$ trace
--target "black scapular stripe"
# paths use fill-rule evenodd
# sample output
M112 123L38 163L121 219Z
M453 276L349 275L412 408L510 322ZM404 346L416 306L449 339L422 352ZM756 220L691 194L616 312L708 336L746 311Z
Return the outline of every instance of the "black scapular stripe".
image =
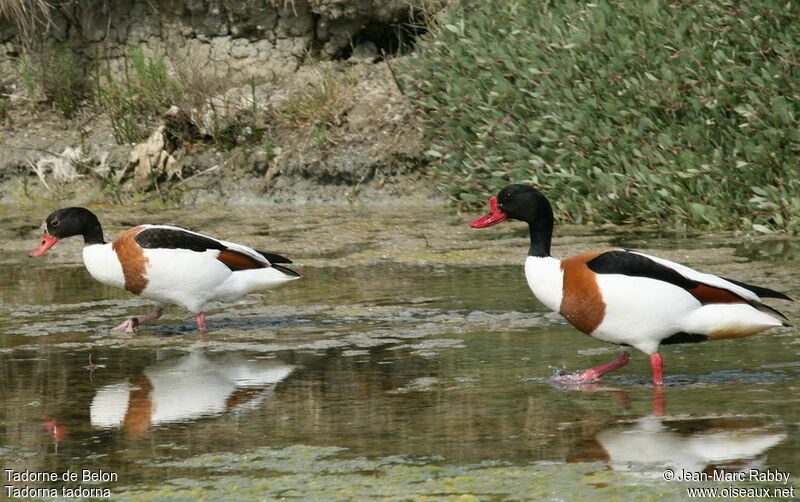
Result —
M229 249L222 243L212 238L179 229L163 228L148 228L138 233L134 239L140 247L151 249L157 248L178 249L185 249L198 252L202 252L211 249L222 251ZM292 260L277 254L260 251L255 251L264 257L271 264L291 264ZM284 267L275 267L285 273L300 276L296 272ZM234 248L230 251L242 254Z
M598 274L617 274L655 279L673 284L684 289L691 289L698 286L699 282L689 279L673 269L641 255L625 251L608 251L596 257L587 263L588 268Z
M650 278L667 282L688 290L704 284L688 278L671 268L639 254L626 251L609 251L596 257L587 263L588 267L597 274L618 274ZM733 284L748 290L760 297L777 298L792 301L792 299L783 293L770 289L741 282L726 278L721 278ZM785 318L786 317L775 309L767 308ZM709 286L721 289L725 289L718 286ZM736 293L731 291L735 296L741 296Z
M178 249L185 249L198 252L202 252L210 249L223 250L228 249L223 244L212 238L192 233L181 229L159 228L148 228L138 233L134 239L140 247L151 249L157 248Z

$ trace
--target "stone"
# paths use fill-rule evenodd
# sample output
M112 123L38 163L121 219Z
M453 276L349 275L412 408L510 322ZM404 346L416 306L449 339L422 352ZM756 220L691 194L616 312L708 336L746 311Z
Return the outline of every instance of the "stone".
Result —
M181 167L177 160L171 154L166 151L166 142L164 134L164 126L160 126L145 142L135 145L131 151L128 164L133 167L134 185L137 190L147 190L153 187L153 180L168 179L181 176Z
M375 120L375 117L383 117L389 101L389 96L384 89L378 88L360 96L352 108L348 111L347 118L348 127L351 132L362 133L373 133L379 131L382 126L382 122Z

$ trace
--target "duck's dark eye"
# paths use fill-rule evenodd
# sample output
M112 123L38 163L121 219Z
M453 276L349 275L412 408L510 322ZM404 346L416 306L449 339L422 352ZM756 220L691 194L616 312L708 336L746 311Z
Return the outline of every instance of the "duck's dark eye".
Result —
M49 225L52 227L56 227L59 226L61 220L55 219L51 221Z

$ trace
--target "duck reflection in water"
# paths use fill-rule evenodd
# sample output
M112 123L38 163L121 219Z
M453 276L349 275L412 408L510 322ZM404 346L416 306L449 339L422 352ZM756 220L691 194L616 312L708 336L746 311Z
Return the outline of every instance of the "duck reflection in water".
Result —
M64 440L67 435L67 428L57 419L48 415L43 415L41 418L42 429L53 443L55 451L58 451L59 444Z
M769 424L764 417L717 417L689 418L665 416L663 389L656 389L653 396L653 414L609 423L594 434L576 445L566 460L570 462L600 461L608 463L613 470L661 476L668 467L676 472L706 473L710 475L715 471L735 472L762 467L766 464L766 452L784 440L788 436L774 424ZM624 407L629 407L630 399L626 391L613 391L613 398Z
M106 386L97 391L90 406L91 426L98 428L119 428L134 435L145 435L150 427L165 424L186 422L252 407L269 397L278 383L290 375L294 367L275 360L248 360L240 354L207 355L198 349L185 355L160 361L146 368L126 381Z

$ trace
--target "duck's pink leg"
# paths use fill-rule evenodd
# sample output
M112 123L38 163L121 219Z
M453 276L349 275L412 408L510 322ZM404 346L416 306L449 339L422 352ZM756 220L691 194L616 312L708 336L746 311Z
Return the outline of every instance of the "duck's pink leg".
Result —
M654 385L663 385L663 358L659 353L655 353L650 356L650 360L652 369L653 377L653 381Z
M653 387L653 415L658 416L663 416L665 413L665 407L664 390L663 385L657 385Z
M206 332L207 325L206 327L206 325L205 314L201 312L195 316L195 318L199 331L203 333Z
M142 316L130 318L112 330L123 331L130 333L138 332L138 325L144 323L160 318L163 314L163 308L157 306L156 310L149 314Z
M205 313L200 313L195 316L196 323L198 324L199 336L198 341L203 342L207 342L205 336L207 329L205 318Z
M628 362L630 354L628 350L621 350L613 362L596 367L587 369L581 373L553 377L551 381L568 384L576 384L600 381L600 377L610 372L625 366Z

